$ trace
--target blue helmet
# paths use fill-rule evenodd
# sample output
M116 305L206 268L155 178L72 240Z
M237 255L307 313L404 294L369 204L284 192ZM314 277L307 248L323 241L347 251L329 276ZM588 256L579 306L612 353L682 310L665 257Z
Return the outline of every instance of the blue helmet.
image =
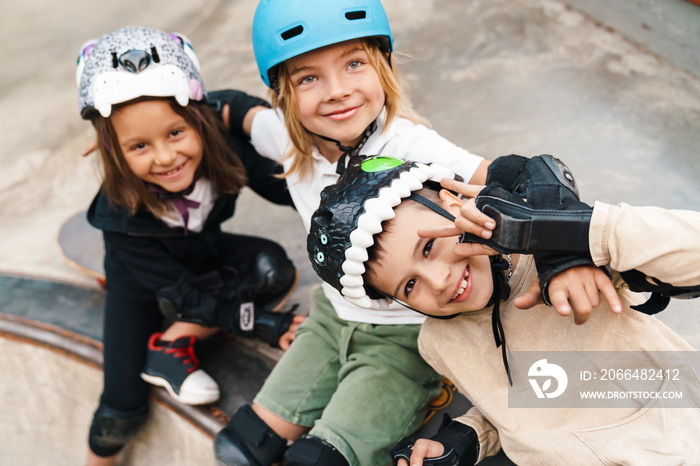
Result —
M380 0L260 0L254 16L252 28L252 37L255 56L262 79L268 87L276 88L276 66L291 58L322 47L348 40L366 37L375 37L379 40L383 51L390 54L393 49L393 39L386 14Z

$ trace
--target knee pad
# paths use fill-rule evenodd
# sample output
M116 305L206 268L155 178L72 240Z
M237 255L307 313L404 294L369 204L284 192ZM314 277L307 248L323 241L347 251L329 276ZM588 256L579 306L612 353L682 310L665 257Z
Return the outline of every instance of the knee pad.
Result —
M342 466L349 466L349 462L334 446L320 438L308 435L305 435L291 445L284 456L286 466L323 466L327 465Z
M259 418L249 405L245 405L238 410L231 419L227 426L218 433L214 442L214 449L217 460L222 464L228 466L265 466L281 461L288 442L279 436L267 426L263 420Z
M111 456L120 450L124 445L134 434L143 423L147 416L148 406L146 405L135 410L129 411L117 410L109 407L101 403L94 415L89 434L89 444L92 451L99 456Z
M252 275L257 277L257 284L255 292L255 298L256 304L266 308L276 310L277 305L287 297L293 290L296 280L297 271L292 262L283 254L275 254L265 251L258 254L254 261Z

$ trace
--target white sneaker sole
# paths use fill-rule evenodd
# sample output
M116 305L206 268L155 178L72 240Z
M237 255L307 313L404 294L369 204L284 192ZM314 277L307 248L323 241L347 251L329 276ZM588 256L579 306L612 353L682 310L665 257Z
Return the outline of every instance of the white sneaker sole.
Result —
M179 395L175 393L168 381L160 377L149 375L141 372L142 379L152 385L161 387L166 389L169 394L175 399L183 404L192 405L196 405L209 404L217 401L220 396L219 390L212 390L196 393L191 393L181 392Z

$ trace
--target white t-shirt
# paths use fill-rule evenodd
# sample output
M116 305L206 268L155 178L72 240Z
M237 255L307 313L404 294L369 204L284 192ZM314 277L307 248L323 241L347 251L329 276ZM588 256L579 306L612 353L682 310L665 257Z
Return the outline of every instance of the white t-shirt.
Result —
M434 131L422 125L417 125L403 118L395 118L392 124L383 132L386 116L383 111L377 121L377 129L367 140L360 152L366 155L385 155L407 160L429 163L435 162L451 170L469 180L483 159L451 143ZM307 232L309 231L311 218L319 204L321 191L327 186L336 183L339 177L336 172L337 163L331 163L314 147L312 155L314 173L305 177L296 174L287 178L290 194ZM292 143L285 126L282 114L278 110L269 109L258 112L253 121L251 131L251 141L258 153L268 158L282 162L285 172L291 167L291 159L282 161L282 157L287 153ZM324 282L323 287L326 296L334 307L339 317L345 320L375 324L420 324L425 319L423 315L397 304L382 310L374 310L362 308L346 301L338 291Z

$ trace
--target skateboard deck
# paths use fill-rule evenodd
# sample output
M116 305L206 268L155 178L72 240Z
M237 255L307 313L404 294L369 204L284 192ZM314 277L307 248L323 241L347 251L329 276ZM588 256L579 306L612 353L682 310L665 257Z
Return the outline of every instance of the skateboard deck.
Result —
M82 211L72 216L64 223L59 232L58 241L61 252L69 265L81 272L97 279L101 286L105 286L105 275L103 262L105 253L102 232L89 224L86 217L86 212Z
M430 401L427 414L421 426L413 436L415 438L429 438L437 433L443 421L445 414L449 415L451 419L465 414L472 405L465 397L458 392L454 384L449 379L445 378L442 381L441 391L439 395Z

